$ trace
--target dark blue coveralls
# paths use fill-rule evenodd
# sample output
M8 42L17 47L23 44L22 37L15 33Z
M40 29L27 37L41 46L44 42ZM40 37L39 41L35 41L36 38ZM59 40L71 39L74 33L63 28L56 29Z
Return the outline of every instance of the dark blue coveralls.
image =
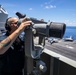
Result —
M24 67L24 61L25 57L24 48L24 41L20 38L18 36L19 41L16 40L11 46L5 53L0 55L0 75L23 75L22 72L22 71ZM0 41L7 37L8 36L10 35L8 33L4 34L6 35L0 36Z

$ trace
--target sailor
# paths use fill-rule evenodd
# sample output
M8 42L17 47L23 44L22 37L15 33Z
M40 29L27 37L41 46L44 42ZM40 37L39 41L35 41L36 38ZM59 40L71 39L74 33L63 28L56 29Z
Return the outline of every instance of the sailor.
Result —
M22 73L24 66L24 54L25 56L24 51L24 45L23 47L24 43L20 37L19 36L24 30L26 27L26 26L30 25L31 21L26 21L26 18L24 18L19 26L17 25L18 23L18 18L14 17L11 17L7 19L5 25L5 27L7 31L5 34L5 35L2 36L2 39L1 36L0 35L1 40L0 38L0 75L23 75L23 71Z

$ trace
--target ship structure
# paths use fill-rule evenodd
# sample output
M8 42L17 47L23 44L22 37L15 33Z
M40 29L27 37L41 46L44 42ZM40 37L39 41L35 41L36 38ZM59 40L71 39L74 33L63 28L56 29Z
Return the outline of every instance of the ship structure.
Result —
M4 9L2 5L0 5L0 30L1 30L5 29L4 25L6 20L8 16L8 12Z

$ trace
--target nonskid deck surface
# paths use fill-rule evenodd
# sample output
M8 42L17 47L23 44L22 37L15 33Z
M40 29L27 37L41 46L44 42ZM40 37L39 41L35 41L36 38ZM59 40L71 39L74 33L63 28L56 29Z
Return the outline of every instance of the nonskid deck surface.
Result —
M50 42L46 41L45 49L46 47L47 49L62 55L76 61L76 41L71 41L73 42L69 41L65 41L61 40L55 43L53 43L51 44Z

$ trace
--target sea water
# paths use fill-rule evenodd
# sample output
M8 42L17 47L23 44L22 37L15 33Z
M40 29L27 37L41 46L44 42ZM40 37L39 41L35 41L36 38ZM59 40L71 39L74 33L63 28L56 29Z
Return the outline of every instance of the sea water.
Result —
M66 30L64 36L64 38L72 36L76 41L76 26L66 26Z

